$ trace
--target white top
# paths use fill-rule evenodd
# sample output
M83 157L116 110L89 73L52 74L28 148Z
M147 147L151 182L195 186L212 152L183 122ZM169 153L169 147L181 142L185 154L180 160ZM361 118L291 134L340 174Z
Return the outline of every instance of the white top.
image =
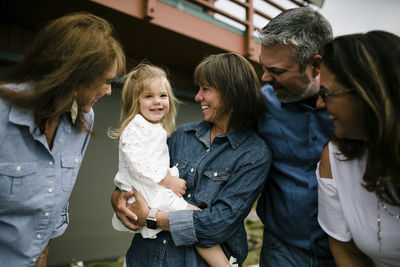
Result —
M373 260L376 266L400 266L400 220L392 217L387 211L380 207L381 227L381 251L379 251L377 215L377 198L375 194L367 191L361 184L363 183L363 175L365 171L367 155L364 155L361 159L351 160L344 160L345 158L334 144L329 142L329 155L333 179L320 178L319 173L319 163L316 172L319 185L318 197L319 209L318 220L322 228L327 234L336 239L343 242L353 240L359 249ZM400 214L400 208L385 204L389 212L396 214Z
M186 209L187 203L182 197L179 197L171 190L158 184L166 175L168 169L173 176L180 176L177 167L169 168L170 163L168 146L166 141L167 137L166 132L159 123L154 124L149 122L138 113L131 121L124 130L120 138L119 145L119 169L114 179L114 183L123 191L131 191L133 188L141 194L147 202L150 208L154 208L166 211ZM140 232L144 238L155 238L155 234L161 229L153 230L143 227ZM116 230L126 231L128 229L123 227L121 223L115 221L116 216L113 217L113 225Z

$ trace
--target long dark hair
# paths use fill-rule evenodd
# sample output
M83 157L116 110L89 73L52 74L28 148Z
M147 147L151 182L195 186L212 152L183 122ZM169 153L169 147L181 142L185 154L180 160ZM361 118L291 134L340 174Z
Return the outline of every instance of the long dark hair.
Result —
M337 81L346 87L355 89L355 93L362 100L367 128L367 141L341 139L335 138L334 142L338 145L340 151L349 159L358 158L366 151L368 155L366 170L363 178L365 188L374 193L381 199L390 204L400 206L400 38L394 34L382 31L372 31L365 34L355 34L338 37L324 47L322 53L325 65L336 77Z

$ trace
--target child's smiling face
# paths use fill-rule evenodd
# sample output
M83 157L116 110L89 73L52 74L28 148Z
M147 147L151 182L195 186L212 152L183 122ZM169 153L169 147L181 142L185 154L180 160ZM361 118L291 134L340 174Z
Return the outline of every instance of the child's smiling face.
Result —
M162 79L158 78L150 82L144 89L140 97L140 114L147 120L152 123L159 123L168 112L169 108L169 97L167 89L163 84Z

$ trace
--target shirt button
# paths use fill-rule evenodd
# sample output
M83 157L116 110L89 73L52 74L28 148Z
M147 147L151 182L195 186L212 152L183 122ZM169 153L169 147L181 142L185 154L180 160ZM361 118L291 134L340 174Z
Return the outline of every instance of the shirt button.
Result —
M74 160L76 164L77 163L80 161L77 159Z
M18 165L16 168L16 171L20 171L21 169L20 165L19 167Z
M53 164L52 160L51 162L50 160L48 163L49 166L52 166Z
M214 177L218 176L218 173L216 172L212 175L214 175Z
M40 233L39 235L38 233L36 237L38 238L36 239L38 239L42 238L41 237Z
M48 192L50 193L54 191L53 190L50 186L50 188L48 188Z
M167 242L164 238L163 243L163 244L167 244L165 243Z
M190 172L193 173L194 172L194 168L191 168Z
M47 217L50 215L49 212L46 212L44 215Z
M32 262L35 263L37 260L37 258L32 258Z
M189 198L191 198L191 194L190 193L186 196Z

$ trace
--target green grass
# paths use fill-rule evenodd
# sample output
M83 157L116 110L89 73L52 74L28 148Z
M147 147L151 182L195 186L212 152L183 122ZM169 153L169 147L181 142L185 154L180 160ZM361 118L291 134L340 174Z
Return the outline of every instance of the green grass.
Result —
M121 258L114 262L99 262L95 263L85 264L85 267L122 267L123 265L124 257Z
M123 265L123 261L122 263L118 262L102 262L98 263L92 263L84 266L87 267L122 267Z
M249 252L247 257L243 265L243 266L247 266L254 265L259 263L260 253L260 252L262 245L263 230L263 226L261 222L255 214L254 208L252 211L245 221L245 225L246 231L247 232Z

